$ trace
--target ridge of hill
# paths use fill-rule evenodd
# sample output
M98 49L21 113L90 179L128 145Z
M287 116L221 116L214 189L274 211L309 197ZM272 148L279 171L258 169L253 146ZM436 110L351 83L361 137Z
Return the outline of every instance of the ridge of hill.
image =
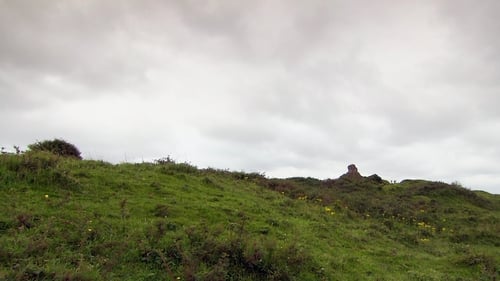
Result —
M367 177L347 174L336 179L322 180L310 178L269 179L259 174L213 169L201 169L186 163L177 163L168 158L149 163L113 165L105 162L61 157L45 152L27 152L18 154L0 154L0 280L463 280L498 280L500 268L500 196L466 189L461 186L423 180L406 180L399 183L390 183L375 175Z

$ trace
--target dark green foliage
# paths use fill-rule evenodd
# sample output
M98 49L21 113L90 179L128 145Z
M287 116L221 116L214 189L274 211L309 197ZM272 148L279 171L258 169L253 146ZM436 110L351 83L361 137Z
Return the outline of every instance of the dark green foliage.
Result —
M242 171L232 171L220 169L208 168L206 169L201 170L204 174L222 176L232 178L237 180L241 180L258 182L265 181L266 179L264 174L262 173L253 172L249 173Z
M199 171L197 167L186 162L182 163L178 163L173 159L169 156L154 160L154 163L159 167L161 172L168 174L173 175L177 173L183 173L187 174L198 173L198 170Z
M32 151L47 151L59 156L69 157L73 157L77 159L82 159L80 152L76 146L64 140L55 138L54 140L49 140L41 141L28 145L28 148Z
M339 208L347 208L354 211L361 216L368 215L378 217L389 217L404 218L427 221L436 220L436 213L445 211L444 206L438 202L450 198L459 198L465 200L478 207L492 209L494 205L492 202L463 187L444 183L419 180L406 180L399 184L390 184L376 175L358 180L354 180L347 178L320 181L316 179L308 178L269 179L264 182L268 188L280 192L294 199L301 199L305 198L310 201L320 202L324 205L334 205Z
M500 266L494 257L482 254L470 254L465 257L461 259L459 263L467 266L476 267L491 278L491 280L496 280L496 276L500 273Z
M193 278L197 280L242 280L251 276L253 280L293 280L302 271L319 268L313 261L312 257L303 249L296 244L291 244L285 247L278 247L276 242L272 240L254 240L249 237L249 233L244 228L238 228L236 232L227 239L220 239L223 229L216 227L212 229L204 225L190 227L185 230L185 236L161 250L147 249L141 253L141 261L157 268L163 268L167 262L170 271L182 268L186 279Z
M379 184L384 183L383 179L379 176L377 174L373 174L373 175L367 177L367 179L375 183Z
M174 175L179 173L186 174L195 174L199 172L199 171L196 166L194 166L188 163L187 163L186 163L164 162L166 163L160 163L158 164L159 168L162 173L170 175Z

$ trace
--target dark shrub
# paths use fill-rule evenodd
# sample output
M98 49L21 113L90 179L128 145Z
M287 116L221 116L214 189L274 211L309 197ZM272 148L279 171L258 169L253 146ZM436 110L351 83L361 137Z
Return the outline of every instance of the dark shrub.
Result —
M47 151L60 156L73 157L78 159L82 159L80 152L76 146L63 140L59 139L52 140L47 140L28 145L28 148L33 151Z

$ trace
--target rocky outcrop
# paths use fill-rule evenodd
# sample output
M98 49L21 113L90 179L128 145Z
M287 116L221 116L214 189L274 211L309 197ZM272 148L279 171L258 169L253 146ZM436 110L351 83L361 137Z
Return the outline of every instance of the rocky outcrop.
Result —
M358 171L357 167L353 164L351 164L347 167L348 169L347 173L341 175L338 179L333 181L355 183L358 185L369 184L367 185L374 184L378 185L380 184L389 183L379 176L380 175L374 174L366 177L361 175Z
M374 174L372 175L367 177L367 179L373 182L378 183L383 183L384 181L381 177L376 174Z
M346 179L355 180L362 179L363 177L358 171L357 167L353 164L352 164L348 166L348 172L339 177L342 179Z

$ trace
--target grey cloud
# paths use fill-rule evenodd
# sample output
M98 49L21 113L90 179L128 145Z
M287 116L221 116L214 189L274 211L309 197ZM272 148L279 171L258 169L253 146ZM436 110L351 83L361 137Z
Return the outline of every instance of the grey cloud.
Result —
M93 157L102 157L119 163L126 153L129 159L153 158L168 154L201 165L264 171L271 175L293 176L287 173L333 178L343 172L347 163L355 162L366 173L377 173L396 179L411 177L456 178L465 182L486 183L490 189L498 182L490 166L498 160L499 89L500 65L497 13L500 9L495 0L472 4L465 1L255 1L38 1L0 1L0 37L9 39L0 41L0 123L5 129L1 143L28 143L41 138L64 137L77 143Z
M59 77L64 83L77 84L81 87L88 88L87 94L98 93L101 88L122 88L142 82L142 74L146 68L144 64L151 60L139 50L130 44L133 39L133 34L129 34L128 23L122 18L124 14L120 14L120 5L102 5L95 1L83 2L69 1L54 1L33 3L29 1L5 1L0 13L0 33L4 39L0 45L0 66L5 72L16 71L22 71L31 72L35 79L48 75ZM71 96L76 94L69 91L65 96Z

